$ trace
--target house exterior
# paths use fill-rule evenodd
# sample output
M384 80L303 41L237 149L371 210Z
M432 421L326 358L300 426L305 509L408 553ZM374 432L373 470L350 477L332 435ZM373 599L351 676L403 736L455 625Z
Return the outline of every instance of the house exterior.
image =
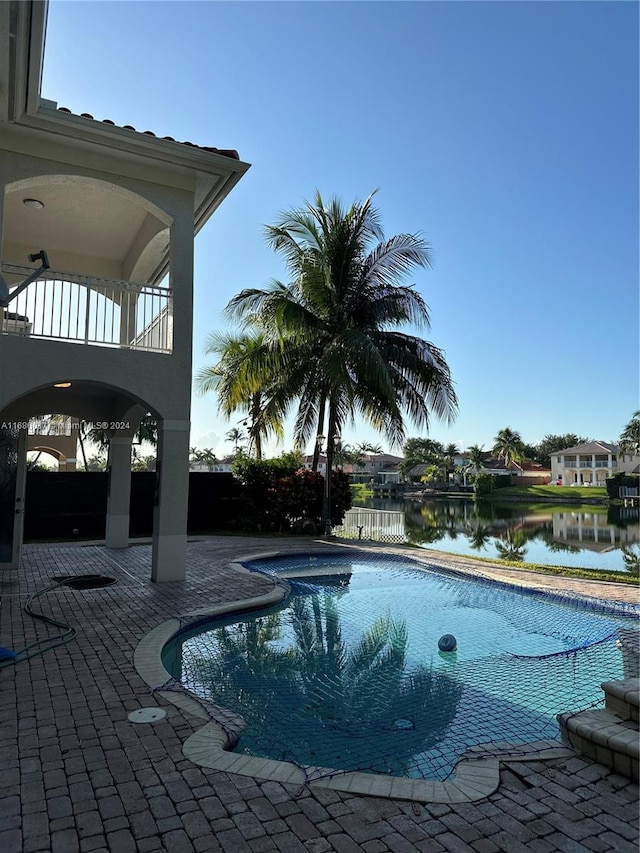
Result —
M189 468L190 472L209 473L231 473L235 456L227 456L227 457L210 463L203 461L191 461Z
M201 229L249 167L232 151L180 142L83 114L78 116L39 96L47 11L46 2L9 0L0 4L0 271L11 292L0 308L0 567L17 566L21 543L28 420L55 411L110 431L107 547L128 546L131 441L142 416L149 411L158 419L157 484L154 514L152 577L155 581L179 580L185 577L192 349L194 235ZM35 280L19 293L19 284L38 272Z
M572 447L553 453L551 457L551 482L561 485L597 485L604 486L606 480L619 472L630 473L638 473L640 462L640 457L629 454L619 455L619 449L617 445L601 441L594 441Z
M317 472L323 476L325 475L327 464L326 455L321 453L318 460ZM313 455L304 455L302 467L306 470L311 470L313 465Z
M640 542L640 529L637 523L622 527L608 523L607 513L587 513L577 512L553 512L553 538L561 543L598 552L610 551L622 546L630 546ZM637 508L635 517L637 520Z
M400 482L399 466L403 458L387 453L374 454L370 453L363 455L361 464L350 464L343 466L344 473L348 474L352 482L362 482L367 483L372 481L384 484Z
M541 485L549 483L550 477L550 470L534 462L511 463L507 466L504 461L487 454L478 473L499 476L510 476L513 485ZM449 473L450 482L459 484L466 480L466 475L476 473L467 456L461 454L453 458L457 469L453 473ZM409 479L413 481L419 480L431 466L424 464L420 464L411 469L408 475Z

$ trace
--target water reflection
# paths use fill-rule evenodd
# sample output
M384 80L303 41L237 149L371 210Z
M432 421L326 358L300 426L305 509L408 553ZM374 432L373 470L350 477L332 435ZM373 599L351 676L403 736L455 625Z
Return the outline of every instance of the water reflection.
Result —
M414 763L414 757L438 744L455 716L463 687L447 675L420 664L409 670L407 662L408 631L405 622L385 614L372 622L353 645L345 642L335 596L320 593L293 596L290 606L282 612L217 628L184 642L181 654L184 681L198 693L241 715L240 746L251 753L308 764L320 764L347 770L365 770L406 775Z
M640 569L640 521L638 508L597 506L555 507L551 506L466 500L390 501L371 499L359 505L382 510L404 513L404 534L413 543L463 554L479 553L483 556L522 561L638 573ZM363 538L370 538L364 529Z

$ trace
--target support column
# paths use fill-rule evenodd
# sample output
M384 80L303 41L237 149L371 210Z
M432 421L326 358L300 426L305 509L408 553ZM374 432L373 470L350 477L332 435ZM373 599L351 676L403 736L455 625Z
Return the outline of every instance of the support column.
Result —
M189 481L189 421L165 420L159 424L153 535L152 564L152 580L156 582L182 581L186 576L187 517Z
M138 294L130 291L122 294L120 301L120 318L119 341L120 345L124 347L129 347L136 336L136 318Z
M106 548L124 548L129 546L131 472L131 453L132 435L115 434L110 437L108 463L109 483L106 525Z

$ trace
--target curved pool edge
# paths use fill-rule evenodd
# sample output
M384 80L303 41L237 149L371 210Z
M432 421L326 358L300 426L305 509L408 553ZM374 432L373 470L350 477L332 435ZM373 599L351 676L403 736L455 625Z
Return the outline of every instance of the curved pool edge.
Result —
M143 637L134 651L134 668L155 694L170 702L183 712L207 722L185 740L182 751L185 757L202 768L299 786L308 785L354 794L429 803L457 804L481 800L492 794L500 784L500 762L561 759L574 756L575 752L558 741L542 741L526 745L486 744L474 747L458 761L454 778L445 781L425 780L307 766L231 752L236 740L233 729L237 727L237 715L223 709L229 720L234 717L230 730L211 720L203 704L185 692L165 688L172 678L162 662L162 649L184 627L181 619L217 616L264 607L277 603L288 595L289 587L286 582L272 577L273 588L265 594L201 608L162 622ZM279 557L290 556L290 552L270 551L237 557L229 566L234 570L242 573L255 574L242 563Z

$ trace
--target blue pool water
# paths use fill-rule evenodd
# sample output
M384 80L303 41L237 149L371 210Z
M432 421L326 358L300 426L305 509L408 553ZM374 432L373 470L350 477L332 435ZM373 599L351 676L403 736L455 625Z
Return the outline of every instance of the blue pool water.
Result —
M617 628L637 625L637 608L585 604L421 568L409 559L329 556L258 561L248 567L289 578L291 596L271 610L213 621L185 630L164 649L165 666L192 692L241 714L246 724L236 749L258 755L340 770L359 770L422 778L446 778L463 750L475 744L496 741L520 743L558 737L556 714L601 703L601 681L622 677L622 659L616 644ZM444 634L454 634L458 644L456 653L439 653L437 640Z

